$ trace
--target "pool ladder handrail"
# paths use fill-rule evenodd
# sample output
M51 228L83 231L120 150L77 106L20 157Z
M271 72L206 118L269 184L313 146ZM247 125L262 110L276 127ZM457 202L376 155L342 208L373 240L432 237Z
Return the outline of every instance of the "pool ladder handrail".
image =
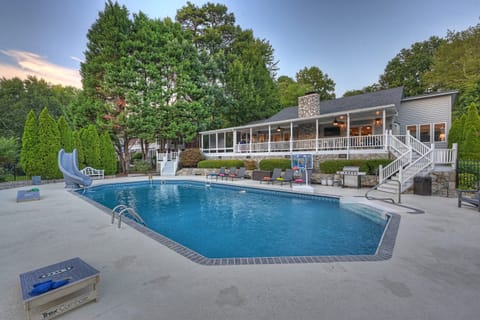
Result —
M114 224L115 218L115 214L119 215L118 216L118 228L122 227L121 226L122 216L125 213L129 213L140 223L144 225L146 225L144 221L138 213L132 208L122 204L118 205L112 209L112 218L111 223ZM121 210L119 211L117 213L117 210Z

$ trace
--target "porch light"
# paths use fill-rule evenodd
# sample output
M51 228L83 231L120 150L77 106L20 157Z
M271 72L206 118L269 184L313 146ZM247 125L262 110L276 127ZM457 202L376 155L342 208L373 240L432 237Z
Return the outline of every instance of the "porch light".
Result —
M338 126L339 124L339 123L336 117L335 116L333 123L334 126Z
M376 118L374 121L374 125L376 126L380 126L382 123L382 119L380 118Z
M283 129L279 126L278 128L277 126L276 132L281 132L282 130Z

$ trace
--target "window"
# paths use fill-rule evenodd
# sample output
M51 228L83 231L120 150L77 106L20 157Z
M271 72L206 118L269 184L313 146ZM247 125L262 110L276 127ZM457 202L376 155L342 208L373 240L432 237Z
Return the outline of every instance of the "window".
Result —
M406 128L407 131L409 131L410 135L416 138L417 138L417 126L415 125L408 125Z
M327 127L325 128L324 129L324 136L327 137L340 136L340 128L338 127Z
M434 124L434 141L437 142L441 142L446 140L446 135L445 131L446 125L445 123L438 123Z
M420 125L420 141L423 142L431 142L431 138L430 133L431 125L429 124L422 124L424 125Z

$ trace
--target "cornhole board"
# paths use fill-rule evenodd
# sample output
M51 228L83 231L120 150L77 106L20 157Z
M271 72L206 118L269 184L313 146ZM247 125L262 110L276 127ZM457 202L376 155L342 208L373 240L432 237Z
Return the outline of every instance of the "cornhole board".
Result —
M98 290L97 285L99 281L99 271L95 269L78 257L28 272L20 274L20 282L23 301L26 312L26 320L44 320L51 319L73 309L81 306L91 301L97 301L98 297ZM49 280L57 281L65 278L69 278L70 282L63 286L36 296L32 296L28 293L32 290L34 284Z
M17 194L16 202L20 202L36 200L40 200L40 191L20 190L19 191L18 189Z

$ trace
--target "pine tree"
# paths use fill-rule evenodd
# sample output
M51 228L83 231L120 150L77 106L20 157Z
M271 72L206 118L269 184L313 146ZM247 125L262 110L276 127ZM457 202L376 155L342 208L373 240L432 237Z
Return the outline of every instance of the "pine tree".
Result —
M89 125L82 133L81 137L82 139L83 148L85 160L85 165L95 168L100 168L100 140L95 125Z
M77 131L74 131L72 135L73 139L74 147L77 151L77 164L79 169L82 169L87 166L85 164L84 150L82 141L81 136L81 132L86 129L81 129Z
M463 159L480 160L480 140L478 136L478 133L474 127L470 126L467 130L466 128L465 138L463 142L459 148L459 157Z
M73 142L72 131L68 125L66 121L64 116L63 115L58 119L57 123L60 134L60 138L61 148L62 148L67 152L72 152L73 150Z
M23 169L27 176L32 176L38 174L38 165L37 154L38 138L37 134L38 130L38 126L34 111L30 110L28 114L26 119L23 133L21 155L20 159L20 163Z
M60 134L57 123L49 114L47 108L44 108L39 116L38 127L38 137L37 156L39 167L38 175L39 175L48 179L57 178L61 177L61 173L58 166L58 153L61 149L60 138Z
M108 132L104 132L100 137L101 143L100 154L101 164L101 168L105 170L105 175L112 175L116 173L117 167L117 163L116 152Z

